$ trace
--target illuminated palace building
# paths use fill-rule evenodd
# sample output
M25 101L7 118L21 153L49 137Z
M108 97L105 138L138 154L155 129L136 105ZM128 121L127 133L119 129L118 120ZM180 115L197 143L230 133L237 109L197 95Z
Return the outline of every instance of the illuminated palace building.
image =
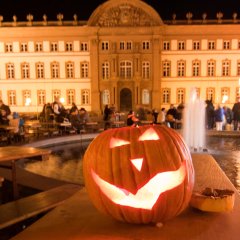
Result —
M57 21L49 21L44 14L42 21L34 21L33 16L29 14L25 22L19 22L15 15L12 22L4 22L1 16L0 21L0 79L1 83L0 94L3 101L11 107L12 111L25 112L36 112L41 110L44 103L53 102L56 96L64 98L64 107L70 107L72 102L91 111L100 112L105 104L115 105L118 110L123 111L134 109L140 105L149 109L165 107L169 108L170 102L175 105L188 102L189 94L192 87L196 87L198 94L202 100L212 99L215 104L224 102L231 107L239 93L240 61L240 30L236 13L231 20L225 20L222 13L217 13L216 19L210 21L204 13L201 20L194 20L191 13L186 14L186 20L177 20L173 14L173 20L163 21L156 10L141 0L109 0L99 6L91 15L88 21L82 21L75 15L71 21L64 20L63 14L57 14Z

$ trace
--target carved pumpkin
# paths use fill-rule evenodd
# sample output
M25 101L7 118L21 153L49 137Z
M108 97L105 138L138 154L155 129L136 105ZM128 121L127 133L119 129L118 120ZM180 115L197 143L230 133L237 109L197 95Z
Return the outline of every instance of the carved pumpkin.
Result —
M91 199L97 209L119 220L134 223L140 223L163 222L181 213L188 205L192 191L194 179L194 172L190 153L181 136L175 131L164 126L155 125L155 126L130 127L110 129L102 133L95 138L89 146L85 153L83 163L83 168L86 188Z

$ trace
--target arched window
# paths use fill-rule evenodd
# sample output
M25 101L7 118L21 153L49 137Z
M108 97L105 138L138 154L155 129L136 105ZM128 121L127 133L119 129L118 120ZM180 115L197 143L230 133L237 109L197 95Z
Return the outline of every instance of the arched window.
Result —
M11 107L12 106L16 105L16 91L14 90L9 90L8 93L8 103Z
M207 65L207 75L210 76L215 76L216 66L215 67L216 63L215 65L215 60L208 60Z
M206 100L212 100L213 104L215 101L215 89L213 88L207 88L206 93Z
M31 91L29 90L23 90L22 94L23 92L23 104L24 106L29 105L30 105L31 101Z
M200 61L198 60L194 60L192 63L192 74L194 77L199 76L200 76Z
M177 90L177 103L180 104L185 102L185 89L181 88L180 88L178 89Z
M67 104L70 105L75 102L75 90L74 89L70 89L68 90L67 91Z
M230 60L224 60L222 63L222 76L230 76Z
M37 100L38 98L37 104L40 105L44 105L46 102L46 94L45 90L38 90L37 93Z
M7 79L14 79L15 78L15 74L14 65L13 63L10 63L6 64Z
M66 65L66 78L74 78L74 63L72 62L67 62Z
M162 100L163 104L170 104L170 89L166 88L162 90Z
M90 103L90 91L87 89L85 89L81 91L81 104L84 105L89 105Z
M60 77L59 70L59 63L58 62L55 62L51 63L51 74L52 78L55 78L53 79L58 78Z
M162 71L163 77L170 77L171 75L171 62L167 60L165 60L164 62L163 60L162 67L163 68Z
M44 78L44 63L38 62L40 63L36 63L36 77L37 79L41 79Z
M24 79L29 79L30 78L29 65L28 63L22 63L21 66L21 71L23 80Z

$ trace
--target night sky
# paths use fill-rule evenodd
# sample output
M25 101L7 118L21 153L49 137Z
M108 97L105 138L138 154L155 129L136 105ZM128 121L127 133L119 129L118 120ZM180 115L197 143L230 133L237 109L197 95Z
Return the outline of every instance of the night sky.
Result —
M77 14L79 20L88 20L91 14L96 8L99 5L106 1L100 0L43 0L39 1L33 0L0 0L0 14L4 16L4 21L12 21L12 17L15 13L19 21L26 21L26 15L30 13L34 15L34 20L42 20L43 13L47 15L49 20L56 20L56 15L60 12L64 14L64 20L72 20L75 13ZM216 13L220 11L224 13L224 19L231 19L233 12L237 12L240 20L240 0L145 0L145 2L152 6L158 12L163 20L172 19L173 12L177 15L177 19L186 19L186 13L190 11L193 13L193 19L201 19L202 14L206 12L209 19L216 19Z

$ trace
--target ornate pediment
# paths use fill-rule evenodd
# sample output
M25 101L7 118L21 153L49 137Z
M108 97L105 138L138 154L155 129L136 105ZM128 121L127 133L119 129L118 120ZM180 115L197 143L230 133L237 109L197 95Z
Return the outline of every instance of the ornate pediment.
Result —
M89 24L93 26L108 27L123 27L128 26L126 27L143 26L156 26L162 24L161 18L157 14L150 6L141 1L125 1L121 0L116 4L117 1L110 1L96 12L90 19ZM111 3L115 3L114 5L110 5Z

